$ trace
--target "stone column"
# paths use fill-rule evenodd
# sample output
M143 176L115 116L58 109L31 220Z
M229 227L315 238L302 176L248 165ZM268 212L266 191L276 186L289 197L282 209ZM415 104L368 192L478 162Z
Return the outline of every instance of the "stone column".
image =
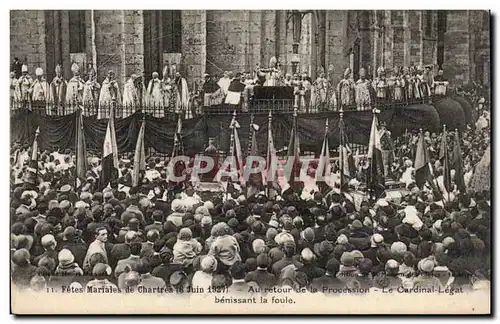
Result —
M385 25L384 34L384 40L383 63L382 61L384 67L392 68L394 64L393 63L393 53L394 49L393 47L394 43L393 38L394 40L394 32L392 23L391 19L392 15L392 10L385 10L384 21L384 27Z
M192 87L193 82L199 82L202 78L206 70L206 51L207 45L206 14L206 10L182 10L181 15L182 31L181 46L183 61L185 66L184 70L187 72L186 79L190 88Z
M447 26L445 36L445 57L443 65L445 76L450 82L450 86L462 85L468 82L470 74L470 46L469 27L468 23L469 19L469 11L465 10L451 10L447 12Z
M411 32L409 26L409 19L410 11L404 9L403 14L403 63L406 67L410 66L411 62L410 47L411 49Z

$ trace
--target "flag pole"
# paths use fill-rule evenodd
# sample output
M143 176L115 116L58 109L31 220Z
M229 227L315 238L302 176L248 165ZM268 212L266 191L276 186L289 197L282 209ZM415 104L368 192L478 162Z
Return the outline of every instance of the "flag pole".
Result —
M342 191L344 179L344 144L345 146L344 139L343 118L343 113L342 107L339 112L340 112L340 119L339 123L340 129L340 145L339 156L340 176L340 194L342 194Z
M79 122L80 118L79 120L80 109L78 108L75 115L76 117L76 123L75 150L75 154L76 158L75 159L76 165L74 178L74 187L76 191L77 184L77 180L78 174L77 176L78 170L79 156L78 152L79 136L79 126L80 128Z
M272 140L272 113L270 109L268 116L268 141L267 158L269 158L268 165L266 166L268 170L273 171L271 166L272 162L272 154L270 145ZM268 171L266 175L266 183L267 197L271 196L270 195L269 179L269 171Z
M448 186L447 190L448 196L448 203L450 203L450 199L451 181L451 173L449 169L449 163L447 137L446 124L444 124L443 126L443 130L444 150L444 155L445 161L444 161L446 168L445 170L447 174L447 178L443 173L443 179L446 180Z

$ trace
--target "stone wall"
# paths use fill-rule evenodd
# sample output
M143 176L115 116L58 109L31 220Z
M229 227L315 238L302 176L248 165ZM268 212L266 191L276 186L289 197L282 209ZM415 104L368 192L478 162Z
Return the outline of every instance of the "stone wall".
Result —
M200 82L206 69L206 10L194 10L190 11L186 10L181 12L182 30L182 42L181 46L182 50L182 62L181 67L188 83L191 89L193 82Z
M18 57L20 61L28 65L29 72L33 77L36 68L40 67L45 71L47 70L46 59L45 23L45 14L43 10L12 10L10 13L10 58L12 63L15 56Z

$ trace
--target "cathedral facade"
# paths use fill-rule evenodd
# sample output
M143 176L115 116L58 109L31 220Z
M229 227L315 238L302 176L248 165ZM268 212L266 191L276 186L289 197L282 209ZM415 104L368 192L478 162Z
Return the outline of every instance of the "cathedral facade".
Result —
M114 70L122 87L127 77L133 73L144 75L147 81L155 70L161 74L164 65L175 63L178 70L185 76L191 89L206 73L222 75L223 71L252 72L259 65L267 68L271 57L277 57L286 73L306 72L314 79L320 71L331 71L335 82L341 79L344 69L350 66L356 79L359 68L363 67L372 75L380 65L389 68L394 66L431 65L443 67L450 84L467 84L472 80L490 84L490 15L489 11L445 10L349 10L310 10L306 11L278 10L165 10L161 11L131 10L12 10L10 18L11 40L10 46L11 58L17 57L28 66L31 74L37 66L43 68L49 80L55 75L56 64L62 64L65 75L70 76L72 62L78 62L84 73L92 67L96 68L100 82L109 70Z

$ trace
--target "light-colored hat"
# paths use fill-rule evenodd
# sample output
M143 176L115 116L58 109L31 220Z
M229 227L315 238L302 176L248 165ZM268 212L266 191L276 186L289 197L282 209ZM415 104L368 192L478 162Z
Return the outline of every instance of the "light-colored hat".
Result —
M65 266L73 263L74 261L74 256L70 250L66 249L63 249L59 252L58 257L58 258L60 265Z
M200 265L202 271L207 272L212 272L216 270L217 266L217 260L212 256L207 255L202 258Z
M45 234L41 239L41 245L45 247L45 246L49 246L51 244L57 245L55 244L57 244L55 239L53 235L49 234Z
M61 74L62 72L61 67L62 66L58 64L55 68L56 75L57 74Z
M28 72L28 66L24 64L22 66L22 72Z
M37 76L42 76L43 74L43 69L39 67L37 69L36 67L35 74Z
M372 247L376 247L384 241L384 237L380 234L376 233L378 234L373 234L371 238L370 239Z
M314 259L314 253L308 248L304 248L301 253L301 258L306 261L310 261Z
M399 268L399 264L396 260L392 259L391 259L386 262L385 269L397 269Z
M71 71L75 74L80 72L80 69L77 63L73 63L71 67Z

